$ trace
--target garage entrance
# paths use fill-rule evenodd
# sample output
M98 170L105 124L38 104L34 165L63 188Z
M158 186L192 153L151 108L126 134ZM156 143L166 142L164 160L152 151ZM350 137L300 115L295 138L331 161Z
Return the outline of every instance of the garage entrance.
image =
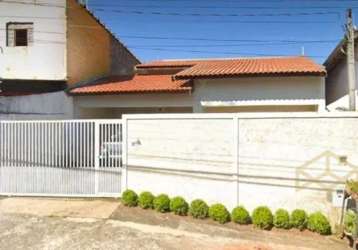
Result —
M67 121L0 121L0 195L40 196L111 197L119 197L121 190L122 143L122 125L121 120L71 120Z

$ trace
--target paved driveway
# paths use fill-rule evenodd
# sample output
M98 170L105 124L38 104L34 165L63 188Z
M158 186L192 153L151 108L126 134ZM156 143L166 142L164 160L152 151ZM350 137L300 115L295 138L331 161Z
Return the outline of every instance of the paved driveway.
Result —
M238 230L235 225L221 226L211 222L197 222L188 217L180 217L169 214L159 214L152 211L147 211L137 208L130 209L120 206L118 201L112 200L77 200L43 199L11 198L0 200L0 249L190 249L265 250L289 250L298 249L307 250L311 249L334 250L340 250L349 249L344 242L334 240L315 235L300 235L278 232L265 232L248 228Z

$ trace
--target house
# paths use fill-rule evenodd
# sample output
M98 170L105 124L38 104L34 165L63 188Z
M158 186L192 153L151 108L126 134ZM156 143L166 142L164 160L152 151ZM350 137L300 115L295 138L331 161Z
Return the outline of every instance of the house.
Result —
M79 118L117 118L126 113L209 113L232 112L304 112L309 111L316 112L325 110L325 80L326 72L324 68L306 57L300 56L290 57L215 59L195 60L168 60L156 61L137 65L135 74L131 76L113 76L95 80L69 90L69 94L73 97L75 109L75 116Z
M25 1L9 0L0 2L0 43L0 119L40 119L73 118L73 107L72 98L67 95L64 90L76 83L110 75L129 75L133 73L134 66L140 62L95 16L76 0L44 0L40 1L34 0Z
M350 109L349 100L348 72L347 65L347 58L345 52L346 47L347 43L346 39L342 39L336 47L328 57L324 63L327 71L326 88L326 96L327 108L332 111L347 111ZM357 54L358 52L358 46L355 46L355 58L356 66L355 64L356 74L356 84L355 82L356 90L358 87L358 75L357 77L358 68L357 64L358 58ZM358 42L358 32L355 32L355 41ZM358 100L357 91L355 91L356 100Z

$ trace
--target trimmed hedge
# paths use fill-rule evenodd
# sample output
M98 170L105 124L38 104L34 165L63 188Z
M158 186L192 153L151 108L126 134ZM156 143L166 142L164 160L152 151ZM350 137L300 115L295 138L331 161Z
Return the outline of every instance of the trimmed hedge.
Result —
M215 221L219 222L219 223L223 224L230 221L230 214L224 205L220 204L215 204L209 207L209 217Z
M153 202L154 208L156 211L164 213L170 211L170 200L167 194L161 194L156 197L155 197Z
M194 218L203 219L207 218L208 216L209 208L207 204L202 200L200 199L196 199L191 202L189 212Z
M286 210L282 209L278 209L275 213L273 223L276 228L290 229L290 218L289 214Z
M133 190L129 190L124 191L122 195L122 203L126 206L130 207L134 207L137 206L138 200L138 196Z
M311 231L316 232L322 235L327 235L331 234L331 227L329 222L327 218L320 212L315 212L308 217L307 228Z
M244 225L250 224L251 220L251 218L249 213L243 206L239 206L235 208L234 208L231 214L231 218L233 222Z
M153 194L149 192L142 192L139 196L138 203L141 208L146 209L151 209L153 208L153 204L154 198L155 198Z
M307 214L304 210L300 209L295 209L297 210L292 211L290 219L290 222L291 226L300 230L304 230L307 226Z
M268 207L264 206L259 206L261 207L257 207L253 212L252 217L253 224L257 227L261 229L268 230L272 228L273 224L273 216L271 211Z
M170 201L170 210L175 213L173 214L184 216L188 215L187 214L189 209L189 205L188 204L185 200L185 199L179 196L175 197Z

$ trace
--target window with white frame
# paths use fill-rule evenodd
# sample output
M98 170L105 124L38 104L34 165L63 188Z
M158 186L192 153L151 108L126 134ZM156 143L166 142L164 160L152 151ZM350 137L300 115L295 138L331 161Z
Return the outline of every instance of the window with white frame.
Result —
M10 47L16 47L31 46L33 43L33 23L28 23L10 22L12 23L7 23L7 46Z

